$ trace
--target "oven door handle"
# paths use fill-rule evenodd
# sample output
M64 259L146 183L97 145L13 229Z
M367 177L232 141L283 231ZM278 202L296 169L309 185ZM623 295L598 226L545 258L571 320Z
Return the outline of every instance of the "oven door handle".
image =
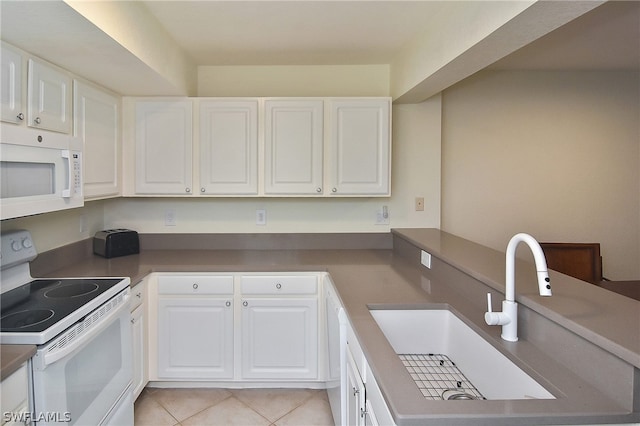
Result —
M68 345L60 349L49 352L44 355L43 368L65 357L76 350L77 350L89 343L95 337L108 327L116 317L120 315L123 310L129 310L128 296L128 292L124 300L117 308L110 312L104 317L85 334L84 334Z

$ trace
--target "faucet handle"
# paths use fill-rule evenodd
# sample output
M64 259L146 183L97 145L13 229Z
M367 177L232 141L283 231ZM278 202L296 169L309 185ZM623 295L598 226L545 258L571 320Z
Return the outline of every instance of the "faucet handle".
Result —
M488 311L484 314L485 321L487 325L505 325L510 323L511 319L508 315L503 312L492 312L492 300L491 293L488 291L487 296Z

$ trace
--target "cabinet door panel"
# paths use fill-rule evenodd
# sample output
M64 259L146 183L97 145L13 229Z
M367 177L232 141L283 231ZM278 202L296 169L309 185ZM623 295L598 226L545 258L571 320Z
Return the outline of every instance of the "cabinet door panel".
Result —
M258 101L202 101L200 105L200 189L202 194L238 194L253 195L258 193L257 171L258 151Z
M322 194L322 177L323 101L265 101L266 114L265 131L265 194Z
M246 379L317 379L317 341L318 337L317 326L317 299L243 299L242 318L242 376Z
M11 49L2 42L1 49L0 69L1 83L0 87L1 109L1 120L6 122L19 123L24 120L23 92L22 55L18 52Z
M71 129L71 78L58 70L33 60L29 60L28 79L29 77L28 92L28 126L64 133L70 133Z
M387 195L390 191L390 115L389 100L333 100L331 104L331 152L330 163L332 186L331 193L337 195L363 194L380 195Z
M120 194L119 169L119 99L76 80L74 88L74 135L82 137L86 146L83 154L84 168L84 192L86 197L101 197Z
M161 298L159 301L158 378L198 379L209 378L233 378L233 309L229 299L197 298Z
M147 355L145 350L144 341L144 332L146 325L143 306L139 306L131 315L133 348L133 388L134 398L139 395L146 384L146 376L145 372Z
M187 195L192 194L192 112L191 101L171 101L167 102L141 102L136 105L136 193L143 194L180 194Z

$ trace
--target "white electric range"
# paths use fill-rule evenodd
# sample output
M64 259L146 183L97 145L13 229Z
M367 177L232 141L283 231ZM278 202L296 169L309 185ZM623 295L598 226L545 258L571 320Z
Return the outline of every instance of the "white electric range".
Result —
M133 424L131 329L129 308L130 278L74 278L32 279L28 263L38 255L29 231L20 230L1 235L1 247L0 344L37 344L36 354L30 362L31 396L29 417L37 425L65 424L70 425L112 425Z

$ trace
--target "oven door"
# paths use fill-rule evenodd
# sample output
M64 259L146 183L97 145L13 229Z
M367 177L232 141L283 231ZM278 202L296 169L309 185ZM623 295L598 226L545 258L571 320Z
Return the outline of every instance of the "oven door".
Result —
M132 370L131 334L129 302L129 289L127 288L50 342L38 348L32 364L33 371L34 417L37 425L61 424L74 425L98 425L103 424L112 411L122 408L116 406L119 401L127 401L130 405L131 399L126 398L126 393L131 392Z

